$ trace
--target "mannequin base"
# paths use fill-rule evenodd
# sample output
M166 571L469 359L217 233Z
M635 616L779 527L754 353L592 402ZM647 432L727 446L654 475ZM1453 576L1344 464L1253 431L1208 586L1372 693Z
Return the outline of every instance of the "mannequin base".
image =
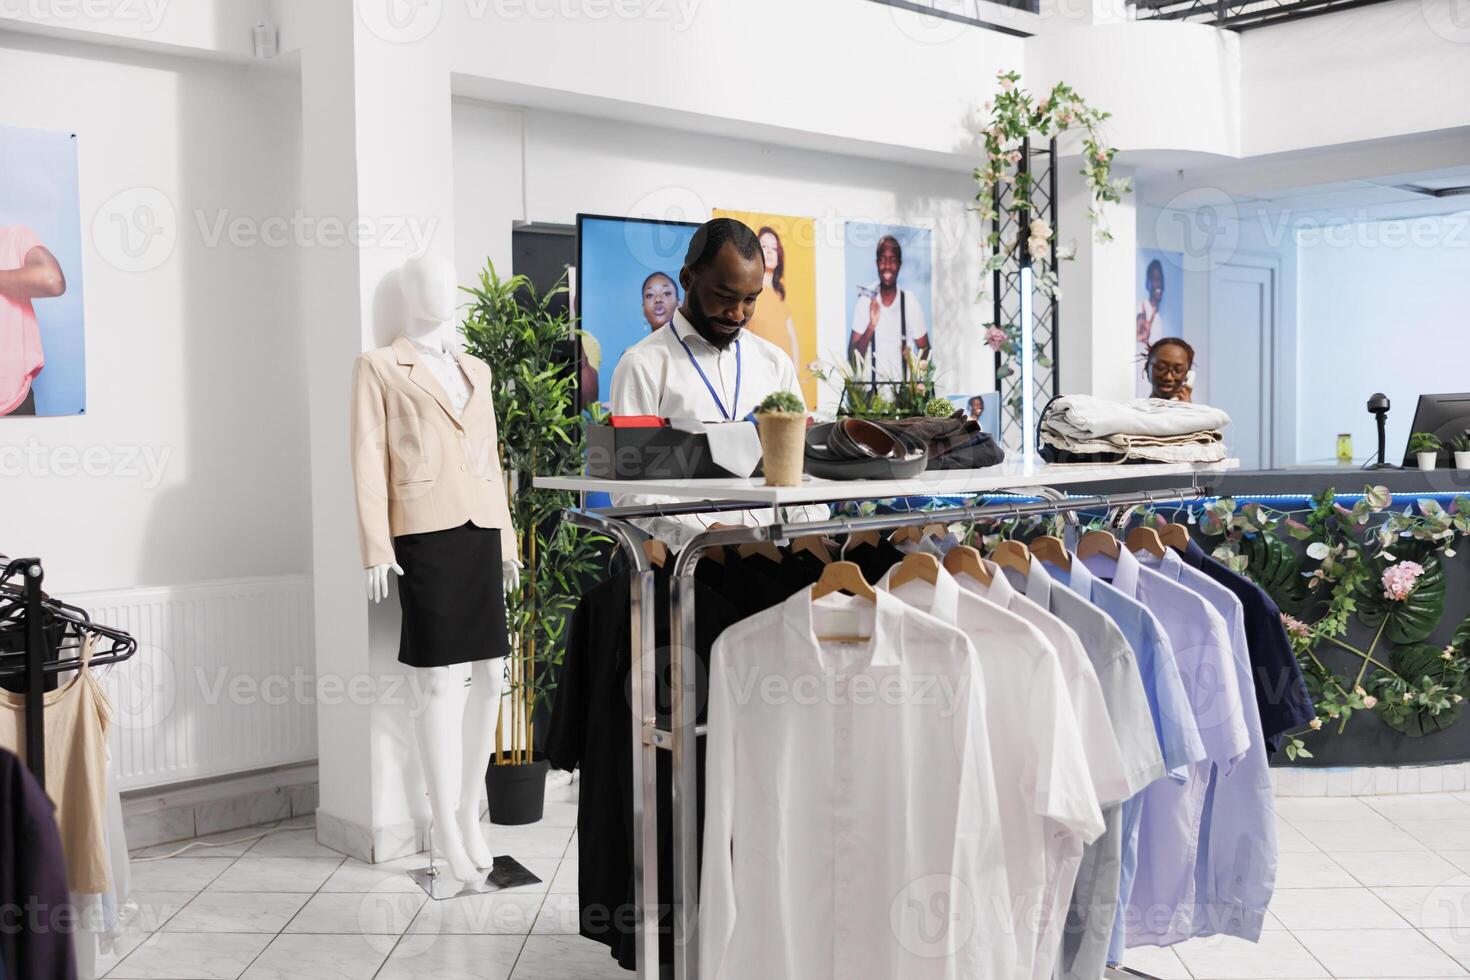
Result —
M1104 976L1106 980L1151 980L1156 980L1149 975L1120 966L1106 968Z
M441 901L468 895L483 894L540 883L541 879L523 866L519 861L509 856L495 856L493 867L481 881L461 882L446 871L432 865L426 868L410 871L409 875L425 892L432 900Z

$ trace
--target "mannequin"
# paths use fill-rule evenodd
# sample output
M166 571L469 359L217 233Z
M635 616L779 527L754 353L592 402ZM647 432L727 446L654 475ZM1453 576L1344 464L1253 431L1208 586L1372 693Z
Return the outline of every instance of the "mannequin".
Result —
M498 458L492 402L488 365L458 351L452 335L457 295L453 266L433 255L405 263L400 276L408 317L394 345L360 356L354 396L355 473L368 598L376 604L387 596L390 573L399 577L406 621L399 659L413 668L416 682L415 731L434 822L434 836L454 878L462 882L483 880L494 859L479 825L480 796L494 744L503 685L504 609L500 592L517 588L520 570ZM498 555L499 590L478 565L491 553ZM499 615L465 621L462 616L491 606ZM479 642L481 636L498 632L497 645ZM410 588L434 590L428 603ZM470 575L454 572L455 562L467 562ZM445 433L428 432L430 422ZM393 428L406 418L408 429ZM451 575L449 583L433 577Z

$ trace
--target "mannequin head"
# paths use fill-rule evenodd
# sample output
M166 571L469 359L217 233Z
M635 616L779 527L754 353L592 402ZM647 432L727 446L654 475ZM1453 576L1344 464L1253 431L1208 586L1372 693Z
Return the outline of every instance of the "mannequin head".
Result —
M405 332L409 337L422 338L433 333L443 324L455 317L457 293L454 268L451 263L439 256L431 254L407 261L402 268L400 278L408 315Z

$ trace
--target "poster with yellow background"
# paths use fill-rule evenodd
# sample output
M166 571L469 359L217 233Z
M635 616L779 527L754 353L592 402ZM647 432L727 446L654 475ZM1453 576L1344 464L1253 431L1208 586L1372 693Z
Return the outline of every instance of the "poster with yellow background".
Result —
M789 353L796 367L804 399L809 409L815 409L817 402L817 382L808 367L818 359L815 268L815 223L813 219L720 209L714 209L711 216L732 218L741 221L757 232L761 240L765 264L765 284L747 329Z

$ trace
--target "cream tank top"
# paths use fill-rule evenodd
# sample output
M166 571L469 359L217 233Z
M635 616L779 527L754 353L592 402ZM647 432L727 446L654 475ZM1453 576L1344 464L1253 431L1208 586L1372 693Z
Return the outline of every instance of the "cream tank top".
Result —
M83 639L80 654L81 667L67 683L43 695L44 711L46 791L54 804L67 866L69 891L80 894L104 894L110 891L110 866L104 831L107 752L106 742L111 714L110 704L89 666L96 640L90 635ZM25 759L25 696L0 689L0 745Z

